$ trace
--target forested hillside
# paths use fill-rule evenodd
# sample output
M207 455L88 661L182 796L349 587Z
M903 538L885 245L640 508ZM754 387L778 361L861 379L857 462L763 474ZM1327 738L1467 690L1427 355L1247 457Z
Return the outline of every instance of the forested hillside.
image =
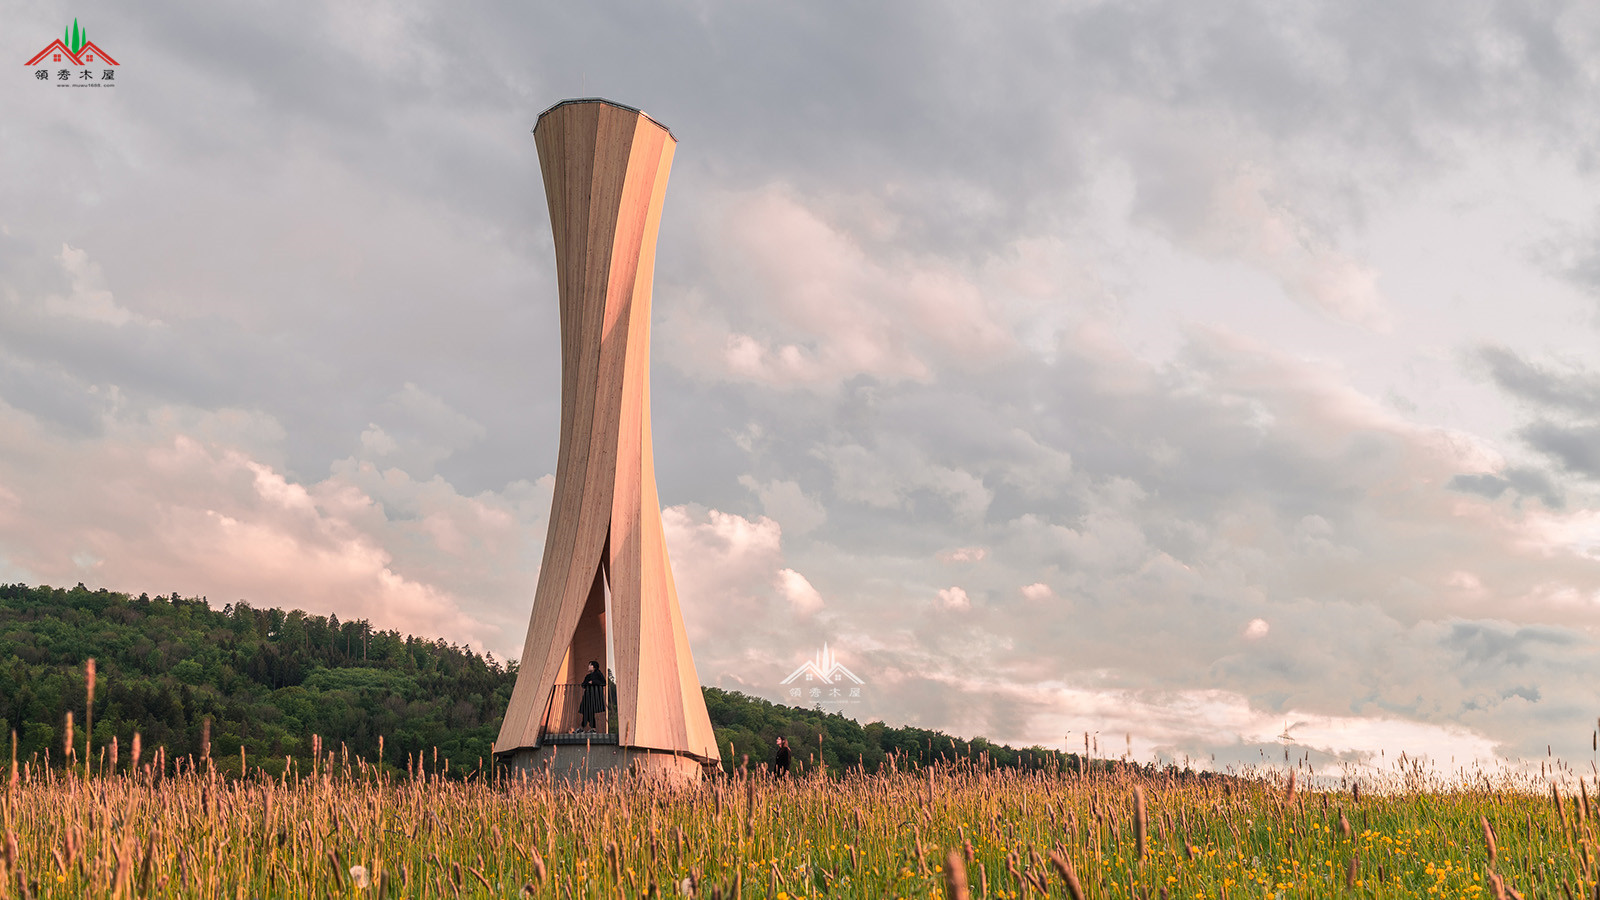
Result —
M487 764L517 668L460 646L372 628L369 623L233 603L216 610L201 598L132 596L112 591L0 585L0 723L17 734L19 758L61 761L66 713L74 713L78 753L85 744L85 661L98 661L92 733L97 758L116 736L125 763L135 731L147 748L165 747L169 758L201 753L208 725L212 752L222 769L237 771L241 745L251 765L280 771L284 757L308 755L315 734L330 748L347 747L350 754L376 761L382 736L384 763L401 769L416 755L464 776ZM892 753L901 768L941 757L969 757L985 750L996 765L1074 765L1064 754L1038 749L1020 751L919 729L863 725L839 715L782 706L709 687L704 692L726 765L769 760L776 735L786 735L800 763L815 764L817 753L832 771L861 763L873 772Z
M459 646L372 629L368 623L234 603L215 611L203 600L72 589L0 585L0 716L19 736L19 756L26 758L49 749L60 759L65 713L73 710L80 733L85 721L85 660L96 658L98 673L94 715L94 744L105 748L116 735L124 749L138 730L146 746L166 746L169 757L198 753L208 717L213 753L224 760L244 746L250 759L263 763L309 752L312 735L373 760L382 734L386 761L404 767L408 754L437 750L457 770L474 768L490 749L515 675L504 666Z

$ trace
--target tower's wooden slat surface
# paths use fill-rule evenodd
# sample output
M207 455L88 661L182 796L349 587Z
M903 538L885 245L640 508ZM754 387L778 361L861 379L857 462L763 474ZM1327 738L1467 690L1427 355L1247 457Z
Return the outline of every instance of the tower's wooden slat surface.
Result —
M622 369L617 373L623 389L618 394L620 413L617 467L620 473L611 502L613 544L611 548L610 568L616 587L613 597L642 583L638 534L641 514L638 476L641 458L638 407L641 383L637 369L641 362L636 311L649 309L650 294L638 292L638 274L644 270L641 259L643 244L622 246L627 236L619 229L617 254L633 250L636 264L629 270L615 269L614 297L619 298L611 312L616 316L609 339L620 341ZM624 744L640 740L637 700L641 672L639 666L640 622L646 604L614 604L613 646L616 652L619 727ZM643 141L629 173L629 198L631 210L643 216L638 222L641 235L649 224L649 205L654 198L655 164L664 150L664 133L641 117L636 134ZM648 377L648 348L645 344L643 360ZM625 304L619 300L624 294L630 299Z
M523 668L542 664L547 636L554 632L570 563L578 518L564 512L581 504L583 481L573 477L574 469L581 473L586 466L589 430L575 427L588 416L578 405L576 393L584 361L580 352L581 323L576 320L581 279L573 267L588 228L589 184L595 155L570 145L570 135L582 142L585 135L597 136L598 109L584 109L572 115L551 118L535 131L555 247L562 341L562 378L561 427L555 491L536 595L521 659ZM552 689L543 680L518 677L496 747L510 739L512 746L524 746L526 734L536 735Z
M653 466L649 404L649 340L655 246L675 142L664 127L636 111L600 100L561 104L542 116L535 132L554 233L562 328L562 436L548 536L519 676L496 747L498 753L537 745L554 684L579 674L611 629L621 744L716 759L717 752L679 608L664 539ZM611 611L596 624L600 569L610 577Z
M548 635L572 633L580 610L565 611L568 582L576 563L579 520L587 478L598 349L588 347L582 338L593 329L585 317L594 315L592 302L586 306L586 271L588 264L600 108L581 106L543 123L535 132L550 212L555 249L562 338L562 419L555 493L535 601L521 659L523 674L532 665L541 675L533 680L520 673L502 726L501 739L514 738L518 747L534 745L553 682L552 667ZM579 576L583 589L589 588L591 576Z

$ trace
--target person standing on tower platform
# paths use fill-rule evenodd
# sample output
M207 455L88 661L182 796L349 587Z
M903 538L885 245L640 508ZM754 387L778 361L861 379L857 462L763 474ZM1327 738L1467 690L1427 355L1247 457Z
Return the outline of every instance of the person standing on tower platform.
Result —
M790 773L791 755L790 748L785 738L780 736L776 738L776 749L772 766L772 774L777 777L785 777Z
M597 731L596 714L604 714L606 708L605 699L606 680L600 671L600 667L597 661L592 660L589 664L589 670L581 683L582 691L579 708L581 719L580 730Z

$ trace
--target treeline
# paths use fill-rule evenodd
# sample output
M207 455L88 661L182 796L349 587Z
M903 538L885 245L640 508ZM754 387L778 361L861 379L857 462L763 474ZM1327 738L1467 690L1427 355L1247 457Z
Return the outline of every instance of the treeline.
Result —
M790 747L794 768L822 766L835 773L860 766L871 773L888 764L902 770L915 769L931 763L983 762L992 767L1077 771L1077 756L1039 747L1019 749L991 743L986 738L962 739L941 732L907 726L894 729L879 721L863 725L840 714L779 705L739 693L706 686L703 691L726 770L742 765L769 766L776 750L776 737L783 736Z
M370 761L380 759L397 770L423 758L430 769L463 776L491 764L492 746L516 676L516 667L454 644L375 629L366 620L344 621L294 610L257 609L242 601L215 610L204 599L126 594L101 590L0 585L0 726L16 734L19 759L61 764L67 713L75 716L77 753L86 745L85 660L98 661L92 736L96 760L116 739L125 765L133 735L140 733L147 754L164 746L168 759L211 752L221 769L237 771L241 746L251 766L280 772L286 756L305 757L317 735L324 746ZM770 762L776 736L786 737L800 766L826 765L833 773L858 766L916 768L931 762L986 758L990 766L1075 769L1077 757L1039 748L1017 749L916 728L859 723L835 713L781 706L737 693L706 687L705 697L725 767Z
M165 747L169 758L202 754L208 726L212 754L235 769L240 746L252 764L281 769L285 755L306 756L316 734L326 746L376 761L382 735L384 763L403 769L415 755L450 763L451 772L469 772L488 759L515 676L515 669L460 646L373 629L369 623L233 603L216 611L203 599L125 594L76 586L71 590L0 584L0 720L18 735L19 758L62 756L66 713L74 712L79 747L85 741L85 660L96 658L98 672L93 719L93 747L105 749L116 736L125 757L135 731L147 748Z

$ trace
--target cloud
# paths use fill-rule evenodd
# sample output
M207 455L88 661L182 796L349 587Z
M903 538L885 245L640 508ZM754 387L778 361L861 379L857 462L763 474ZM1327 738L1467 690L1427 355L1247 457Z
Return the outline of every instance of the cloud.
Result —
M678 591L691 632L712 641L755 626L781 629L782 623L774 615L784 608L805 615L823 608L822 596L801 573L784 565L779 522L765 516L752 519L714 509L688 505L663 509L663 522Z
M812 453L828 464L834 476L833 493L840 499L882 508L898 508L907 505L915 494L926 492L942 499L957 516L980 519L994 497L981 478L965 470L931 462L915 447L902 443L891 444L871 450L858 444L817 447Z
M776 521L763 516L753 520L721 511L690 506L668 507L662 511L663 524L680 596L709 604L704 611L709 619L715 605L723 605L725 614L758 616L769 596L771 583L782 559L780 550L781 528Z
M1600 415L1600 378L1578 367L1570 366L1562 371L1532 363L1507 347L1487 343L1476 349L1476 360L1485 367L1494 383L1503 390L1540 408L1591 416Z
M198 428L185 428L179 415L136 420L108 417L102 437L88 441L52 434L26 413L0 403L6 438L0 460L0 527L10 564L37 581L60 584L81 582L133 591L174 591L229 601L236 598L370 619L378 626L414 633L447 633L480 646L499 646L499 636L443 578L421 577L411 566L430 551L493 562L494 554L442 539L450 531L498 539L504 549L523 536L514 517L493 498L461 499L443 485L448 502L428 507L418 521L421 547L404 547L374 497L338 473L313 484L302 484L254 458L240 439L267 430L248 415L200 414Z
M1600 478L1600 398L1600 379L1583 367L1570 363L1557 367L1536 364L1502 345L1486 344L1475 349L1474 361L1486 369L1495 386L1526 403L1535 413L1535 419L1517 430L1516 434L1526 445L1558 464L1566 472L1590 479ZM1515 485L1522 494L1558 499L1546 504L1557 509L1562 505L1547 477L1533 470L1509 470L1504 478L1467 477L1459 482L1461 489L1494 496Z
M1549 422L1536 422L1520 429L1519 434L1530 446L1560 463L1567 471L1593 478L1600 478L1600 425L1564 426Z
M1021 595L1026 599L1033 602L1042 602L1055 599L1055 593L1049 585L1041 582L1023 586L1020 590Z
M1440 741L1453 723L1471 722L1479 735L1518 748L1521 736L1503 724L1559 714L1548 697L1525 709L1443 676L1455 658L1433 623L1445 616L1477 621L1507 616L1524 623L1559 620L1569 632L1590 621L1578 599L1600 588L1588 520L1542 508L1501 505L1462 489L1462 473L1507 472L1503 459L1473 435L1417 424L1348 387L1341 371L1223 333L1195 330L1177 364L1163 371L1094 343L1065 344L1055 362L1036 375L1019 366L973 392L1040 384L1056 391L1029 412L1030 434L1072 460L1050 502L1000 485L984 514L949 531L990 551L962 592L984 589L995 602L971 606L962 648L947 645L934 629L907 629L893 618L898 597L873 598L897 585L918 584L943 603L957 602L948 587L894 556L908 545L947 551L946 523L919 516L915 528L902 528L906 464L887 465L834 490L875 501L830 508L830 528L850 529L849 549L801 544L790 550L813 571L843 573L844 586L829 584L834 633L873 634L878 646L863 667L940 673L943 680L998 676L1020 687L1059 677L1100 679L1095 690L1230 690L1270 716L1283 712L1430 723ZM847 431L864 464L879 423L900 442L997 464L983 442L951 445L933 419L920 418L922 388L874 393L873 418ZM993 729L1009 712L984 713L945 691L939 702L950 720ZM1000 434L959 399L943 401L973 435ZM1592 650L1552 660L1551 680L1570 679ZM932 701L906 683L896 688L907 710ZM1514 696L1526 676L1505 671L1496 696ZM757 458L774 465L789 445L776 439ZM1001 734L1029 733L1018 720Z
M960 611L971 609L970 597L965 590L958 586L953 586L938 591L937 595L940 602L945 609Z
M1504 469L1501 475L1487 473L1461 474L1454 476L1447 485L1450 489L1478 495L1493 500L1503 495L1508 491L1514 491L1521 496L1535 498L1551 509L1561 509L1565 502L1562 491L1547 474L1535 469L1511 466Z
M802 649L807 656L829 639L833 611L823 592L785 559L782 529L776 520L763 516L751 518L690 504L666 508L661 512L680 605L694 650L697 670L703 682L758 694L776 692L778 683L794 667L793 654Z
M1296 214L1280 199L1271 199L1272 179L1257 166L1246 165L1230 177L1217 177L1211 186L1211 197L1190 230L1174 232L1177 239L1201 252L1238 259L1260 268L1272 276L1291 299L1333 317L1383 333L1392 331L1392 318L1377 286L1378 272L1335 248L1329 239ZM1159 208L1173 200L1162 196L1144 196L1152 190L1159 191L1161 179L1151 178L1140 183L1140 204L1157 224L1165 226L1175 218Z
M372 422L360 436L361 453L389 467L397 467L419 475L430 475L441 461L482 441L488 434L483 425L453 408L442 399L409 382L382 403L378 412L389 424L388 428Z
M813 586L798 572L786 568L778 571L777 584L779 592L796 611L803 613L814 613L823 607L823 599Z
M1248 640L1258 640L1267 636L1270 631L1270 625L1265 619L1259 618L1254 618L1249 621L1243 631L1243 636Z
M63 244L59 259L63 269L70 279L71 292L65 295L49 295L44 298L44 310L53 315L73 317L118 327L139 318L142 323L149 324L127 309L117 304L111 292L106 289L104 276L99 265L91 261L86 251Z
M756 481L753 477L746 475L739 478L739 483L758 495L765 514L786 526L791 533L804 534L813 531L826 522L826 510L818 500L804 492L797 482L790 480L773 481L763 484Z
M970 367L1009 351L1015 342L982 290L961 271L934 257L886 259L870 254L849 228L833 225L789 190L771 185L765 189L728 198L721 218L709 226L707 252L725 283L717 286L729 301L713 312L692 296L664 326L671 343L683 345L673 358L709 375L780 386L832 386L860 373L887 379L927 379L933 360ZM719 315L737 311L748 325L718 322ZM739 301L753 292L764 298L760 305Z

